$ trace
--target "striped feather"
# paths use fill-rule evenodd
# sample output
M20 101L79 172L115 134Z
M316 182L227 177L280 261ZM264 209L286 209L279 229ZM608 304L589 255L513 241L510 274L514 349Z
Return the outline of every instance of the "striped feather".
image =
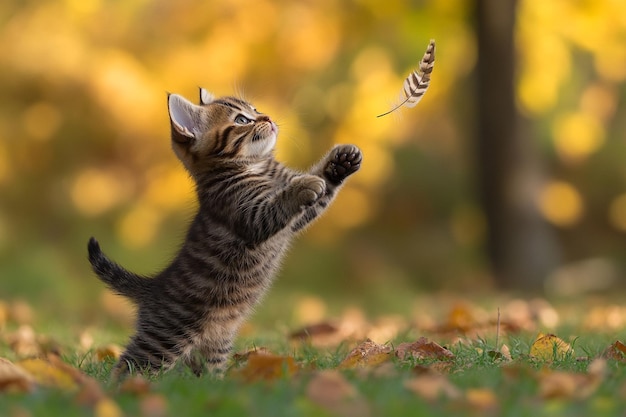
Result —
M414 71L405 79L401 95L401 102L388 111L376 117L381 117L391 113L403 106L410 108L415 107L423 97L430 84L430 78L434 67L435 55L435 41L431 40L423 57L419 65L419 69Z

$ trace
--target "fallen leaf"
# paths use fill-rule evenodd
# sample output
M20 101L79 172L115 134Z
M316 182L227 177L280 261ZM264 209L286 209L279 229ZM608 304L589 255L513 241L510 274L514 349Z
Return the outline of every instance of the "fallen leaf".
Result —
M328 411L332 414L344 417L353 417L367 416L371 415L371 411L365 399L360 395L355 387L339 372L335 370L325 370L315 374L308 384L306 390L306 395L309 400Z
M475 388L469 389L465 392L465 399L469 406L473 408L481 411L485 411L497 408L498 404L498 400L495 394L492 390L484 388Z
M27 325L21 325L14 333L10 334L7 338L8 343L11 348L18 356L22 357L37 356L40 352L40 347L37 342L35 333L31 326Z
M32 323L34 314L32 309L29 304L22 300L17 300L12 303L9 310L9 318L14 322L21 325L24 325Z
M470 329L477 324L477 322L470 308L467 304L463 303L458 303L453 306L448 315L446 327L464 332Z
M419 376L409 379L404 382L404 387L410 391L416 394L420 397L428 401L435 401L441 398L454 399L460 399L462 394L461 391L448 380L445 376L438 374L424 374Z
M622 361L626 361L626 346L622 342L618 340L605 349L606 350L602 353L602 357L613 360Z
M127 393L139 396L144 395L150 392L150 382L140 375L136 375L125 379L120 386L120 393Z
M0 392L31 392L35 387L35 380L30 374L23 369L17 366L5 358L0 358Z
M547 334L539 333L535 341L530 348L530 355L537 359L547 361L557 359L562 359L567 355L573 353L572 347L554 334Z
M381 345L376 343L369 339L366 340L354 348L338 366L338 369L351 369L359 367L373 367L389 360L392 349L389 345Z
M454 358L455 356L451 351L434 342L424 337L420 337L418 340L412 343L401 343L395 350L395 354L400 360L417 359L427 359L449 360Z
M98 361L115 360L119 359L121 355L122 351L121 347L115 344L108 344L108 345L97 348L95 352Z
M27 359L17 362L16 365L23 369L31 375L38 384L45 386L57 388L63 390L75 390L77 387L74 377L65 370L53 365L49 362L42 359L37 358L35 359Z
M270 354L265 354L255 353L249 355L246 365L242 368L235 371L235 374L241 377L246 381L267 380L274 380L286 376L292 376L299 368L295 361L292 357L278 356Z
M545 399L576 399L581 400L590 397L598 388L604 377L606 369L606 359L596 359L589 365L587 374L560 371L542 370L538 375L540 396Z
M335 325L328 322L322 322L320 323L310 325L293 332L289 335L289 339L293 341L304 342L310 343L311 345L320 347L323 346L330 346L338 344L343 340L343 335L339 332L339 328Z
M122 417L123 413L119 406L118 406L116 402L109 398L104 398L95 405L94 410L94 417Z
M151 394L142 399L140 403L141 417L163 417L167 415L168 408L168 404L166 399L163 395L159 394Z
M243 362L245 361L252 355L258 354L273 355L273 354L268 348L264 347L256 347L253 349L249 350L245 352L238 352L234 354L233 355L233 360L236 362Z

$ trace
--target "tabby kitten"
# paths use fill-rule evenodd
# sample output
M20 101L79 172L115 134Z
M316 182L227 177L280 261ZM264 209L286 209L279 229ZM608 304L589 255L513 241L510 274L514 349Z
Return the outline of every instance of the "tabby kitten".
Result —
M218 374L225 370L238 328L269 287L292 238L326 209L347 177L359 169L362 157L359 149L352 145L336 145L322 160L305 173L289 169L274 159L273 152L279 128L268 116L257 111L250 103L234 97L217 98L200 88L200 105L195 105L179 95L169 94L168 102L173 150L194 179L200 209L191 224L182 247L169 266L152 278L144 277L128 271L103 254L97 241L92 237L88 243L89 260L97 276L114 291L131 299L138 307L136 331L115 367L114 373L119 377L135 370L153 373L170 368L180 359L198 374L205 368Z

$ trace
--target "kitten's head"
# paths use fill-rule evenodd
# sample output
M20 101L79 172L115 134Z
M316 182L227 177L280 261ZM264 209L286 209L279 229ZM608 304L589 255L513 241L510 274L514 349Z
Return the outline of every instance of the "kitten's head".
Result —
M201 87L199 105L194 104L179 95L173 94L168 95L168 107L171 124L172 144L174 151L192 175L198 173L211 159L250 160L262 159L272 154L276 142L278 129L268 116L260 113L248 102L234 97L217 98Z

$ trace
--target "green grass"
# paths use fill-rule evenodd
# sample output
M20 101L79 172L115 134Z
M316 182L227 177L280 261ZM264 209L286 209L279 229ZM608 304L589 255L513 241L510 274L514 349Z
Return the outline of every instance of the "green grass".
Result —
M365 403L370 416L484 416L626 416L626 407L622 398L626 397L626 362L609 361L599 385L590 396L583 399L570 398L544 399L541 394L541 374L556 371L586 376L590 360L584 358L597 358L613 341L626 339L624 329L589 329L581 326L588 309L570 305L559 311L562 325L551 331L573 346L573 353L549 362L538 362L529 356L530 348L541 326L536 322L536 331L500 334L497 345L507 344L514 361L509 364L493 358L490 353L496 346L495 326L487 326L481 336L468 339L448 333L428 333L409 325L410 313L400 313L407 321L407 328L389 342L395 347L404 342L412 342L423 336L449 348L455 355L443 375L461 393L459 398L442 397L428 400L406 388L406 382L420 376L417 368L438 367L438 360L402 361L391 359L391 372L377 372L373 369L340 371ZM294 312L298 301L280 295L264 305L238 339L236 350L243 351L262 346L279 355L293 357L303 370L292 376L270 381L246 381L230 373L221 381L208 376L197 378L185 369L176 369L152 380L149 396L155 396L165 402L167 416L328 416L336 415L312 400L306 391L318 370L335 369L356 343L347 341L331 348L319 348L306 344L293 345L287 339L287 333L299 327L285 312ZM63 319L37 311L34 327L36 333L56 342L65 362L97 380L126 416L141 416L146 396L118 392L117 388L108 382L113 361L102 362L96 361L94 352L79 348L79 336L88 322L95 347L113 343L123 345L130 331L125 325L104 314L91 316L76 314L73 318ZM77 393L41 387L31 393L25 394L0 392L0 416L80 416L97 415L92 406L81 405L77 400ZM437 324L442 324L454 300L433 296L419 301L420 311L430 315ZM497 402L496 408L484 410L469 404L465 397L469 390L485 390L493 393ZM5 329L0 328L0 356L13 361L20 359L7 344L8 337L19 326L10 322ZM493 299L481 303L493 318L496 307L507 303ZM326 315L341 316L341 309L330 305ZM352 415L349 410L340 415Z
M536 335L522 333L500 338L510 348L514 361L508 364L492 358L487 352L494 347L494 340L472 340L471 344L455 343L448 346L455 355L445 376L463 395L455 399L443 397L428 401L405 388L405 381L416 377L415 365L429 366L436 360L402 362L394 358L391 372L377 374L372 369L341 371L346 379L353 385L372 416L424 416L443 415L470 416L494 415L503 416L623 416L626 408L622 399L626 393L626 363L609 361L600 385L590 397L583 399L568 398L549 400L541 398L539 376L543 369L585 374L590 361L580 357L596 357L616 338L609 334L582 334L573 341L574 353L548 363L535 361L527 355ZM335 415L307 397L307 386L317 370L335 368L352 347L347 343L328 349L319 349L309 345L292 346L280 332L248 335L238 341L238 349L243 350L263 345L276 354L294 357L303 369L295 375L271 381L246 381L230 374L221 381L209 376L198 378L184 369L176 369L152 380L150 393L164 398L167 416L328 416ZM92 409L77 402L76 393L50 388L39 388L34 392L26 394L0 393L0 416L74 416L95 415ZM95 362L93 352L79 353L68 344L62 347L63 360L99 381L126 416L141 416L144 396L118 392L108 381L112 362ZM482 410L469 405L462 397L470 389L483 389L492 391L497 399L497 408ZM419 335L406 332L392 344L416 340ZM4 343L0 348L0 356L15 360L15 356ZM105 337L95 336L100 341L112 335L106 332ZM435 334L430 339L440 342Z

